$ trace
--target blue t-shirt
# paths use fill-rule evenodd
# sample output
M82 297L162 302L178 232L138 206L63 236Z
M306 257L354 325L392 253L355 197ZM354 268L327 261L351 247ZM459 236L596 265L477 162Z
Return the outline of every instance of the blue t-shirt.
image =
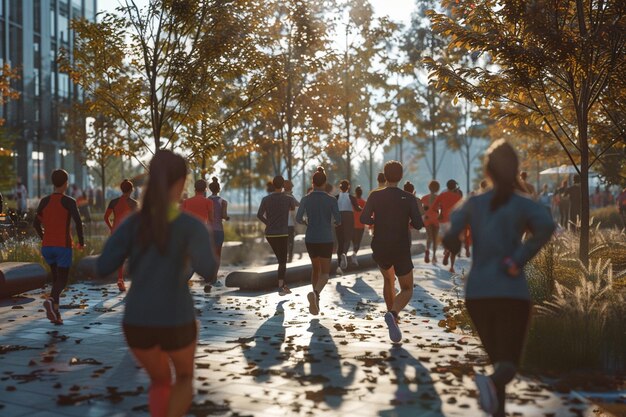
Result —
M153 244L143 249L138 239L139 215L134 213L125 220L108 240L97 262L97 272L102 276L107 276L121 267L125 260L129 258L129 274L132 280L132 284L126 296L123 322L130 325L152 327L165 327L187 325L195 320L195 311L188 283L194 272L208 280L213 276L217 265L215 260L213 244L207 226L191 215L181 212L175 219L170 222L168 243L164 254Z
M312 243L330 243L334 242L333 231L333 218L336 225L341 224L341 217L339 212L337 199L322 191L315 190L306 196L302 198L296 216L296 222L303 224L307 224L307 228L305 236L305 242ZM304 223L305 214L308 222Z
M541 205L522 195L516 193L503 205L494 211L489 208L495 191L491 190L483 194L471 197L451 214L451 227L444 237L444 243L449 247L460 246L459 236L469 224L473 243L472 264L466 283L466 299L494 298L531 299L523 270L523 266L549 241L555 229L555 225L548 211ZM502 261L509 256L520 268L521 272L517 277L509 276ZM531 236L522 242L522 237L527 231Z

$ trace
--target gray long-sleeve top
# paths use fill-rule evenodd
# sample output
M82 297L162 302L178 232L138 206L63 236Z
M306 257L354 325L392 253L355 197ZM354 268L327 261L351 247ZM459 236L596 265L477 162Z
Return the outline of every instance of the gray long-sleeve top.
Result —
M460 247L459 236L468 224L471 228L473 244L472 265L466 284L466 299L494 298L531 299L523 270L523 266L538 253L541 248L549 241L555 228L553 220L544 207L528 198L516 193L503 205L491 212L490 204L494 194L493 190L470 198L451 214L451 227L444 237L444 245L454 251ZM520 268L520 276L513 277L508 274L504 261L509 256ZM527 230L532 235L522 243L522 237Z
M132 214L123 222L107 241L97 263L97 271L102 276L107 276L122 266L127 257L129 260L129 273L132 278L132 284L127 295L123 323L137 326L160 327L179 326L189 324L195 320L195 311L188 283L194 271L206 279L213 276L217 266L211 236L206 226L194 217L185 213L180 213L170 224L168 241L165 253L161 253L154 243L144 249L138 240L139 214Z

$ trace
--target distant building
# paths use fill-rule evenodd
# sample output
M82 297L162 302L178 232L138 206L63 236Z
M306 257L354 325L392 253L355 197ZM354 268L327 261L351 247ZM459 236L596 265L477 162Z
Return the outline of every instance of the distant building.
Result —
M50 192L49 175L52 170L60 166L70 172L71 182L83 187L87 179L86 170L78 155L73 154L66 133L67 111L74 101L82 99L83 94L80 88L71 83L69 75L58 70L57 58L61 49L70 50L70 57L73 49L73 34L69 27L71 19L82 17L94 22L97 11L97 0L0 0L0 64L9 63L11 67L20 69L22 79L15 82L14 88L21 93L21 98L0 107L0 115L6 119L6 126L15 136L14 152L17 176L21 177L28 189L31 198Z

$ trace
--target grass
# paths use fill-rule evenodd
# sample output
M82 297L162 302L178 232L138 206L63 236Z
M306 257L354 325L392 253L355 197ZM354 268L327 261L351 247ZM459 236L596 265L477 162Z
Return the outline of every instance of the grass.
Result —
M578 238L572 233L568 232L554 239L526 267L529 287L536 309L527 344L524 365L527 370L548 370L560 372L576 369L590 369L611 372L626 372L626 334L623 323L626 312L626 293L624 283L626 279L626 235L617 229L602 229L596 227L591 236L590 265L587 269L577 258Z

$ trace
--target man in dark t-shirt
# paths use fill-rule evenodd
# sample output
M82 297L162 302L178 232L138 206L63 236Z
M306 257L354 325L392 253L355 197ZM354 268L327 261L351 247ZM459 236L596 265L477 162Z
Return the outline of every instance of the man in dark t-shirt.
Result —
M385 163L384 172L387 182L387 187L383 189L372 191L361 214L361 223L375 226L372 243L373 257L379 266L384 279L384 297L388 311L385 315L385 321L389 329L390 339L396 343L401 341L402 334L398 326L398 314L410 301L413 291L413 266L410 249L411 239L409 224L416 229L423 227L423 222L414 196L397 187L403 175L403 168L400 162L394 161ZM395 281L396 275L401 288L399 293L395 294Z

